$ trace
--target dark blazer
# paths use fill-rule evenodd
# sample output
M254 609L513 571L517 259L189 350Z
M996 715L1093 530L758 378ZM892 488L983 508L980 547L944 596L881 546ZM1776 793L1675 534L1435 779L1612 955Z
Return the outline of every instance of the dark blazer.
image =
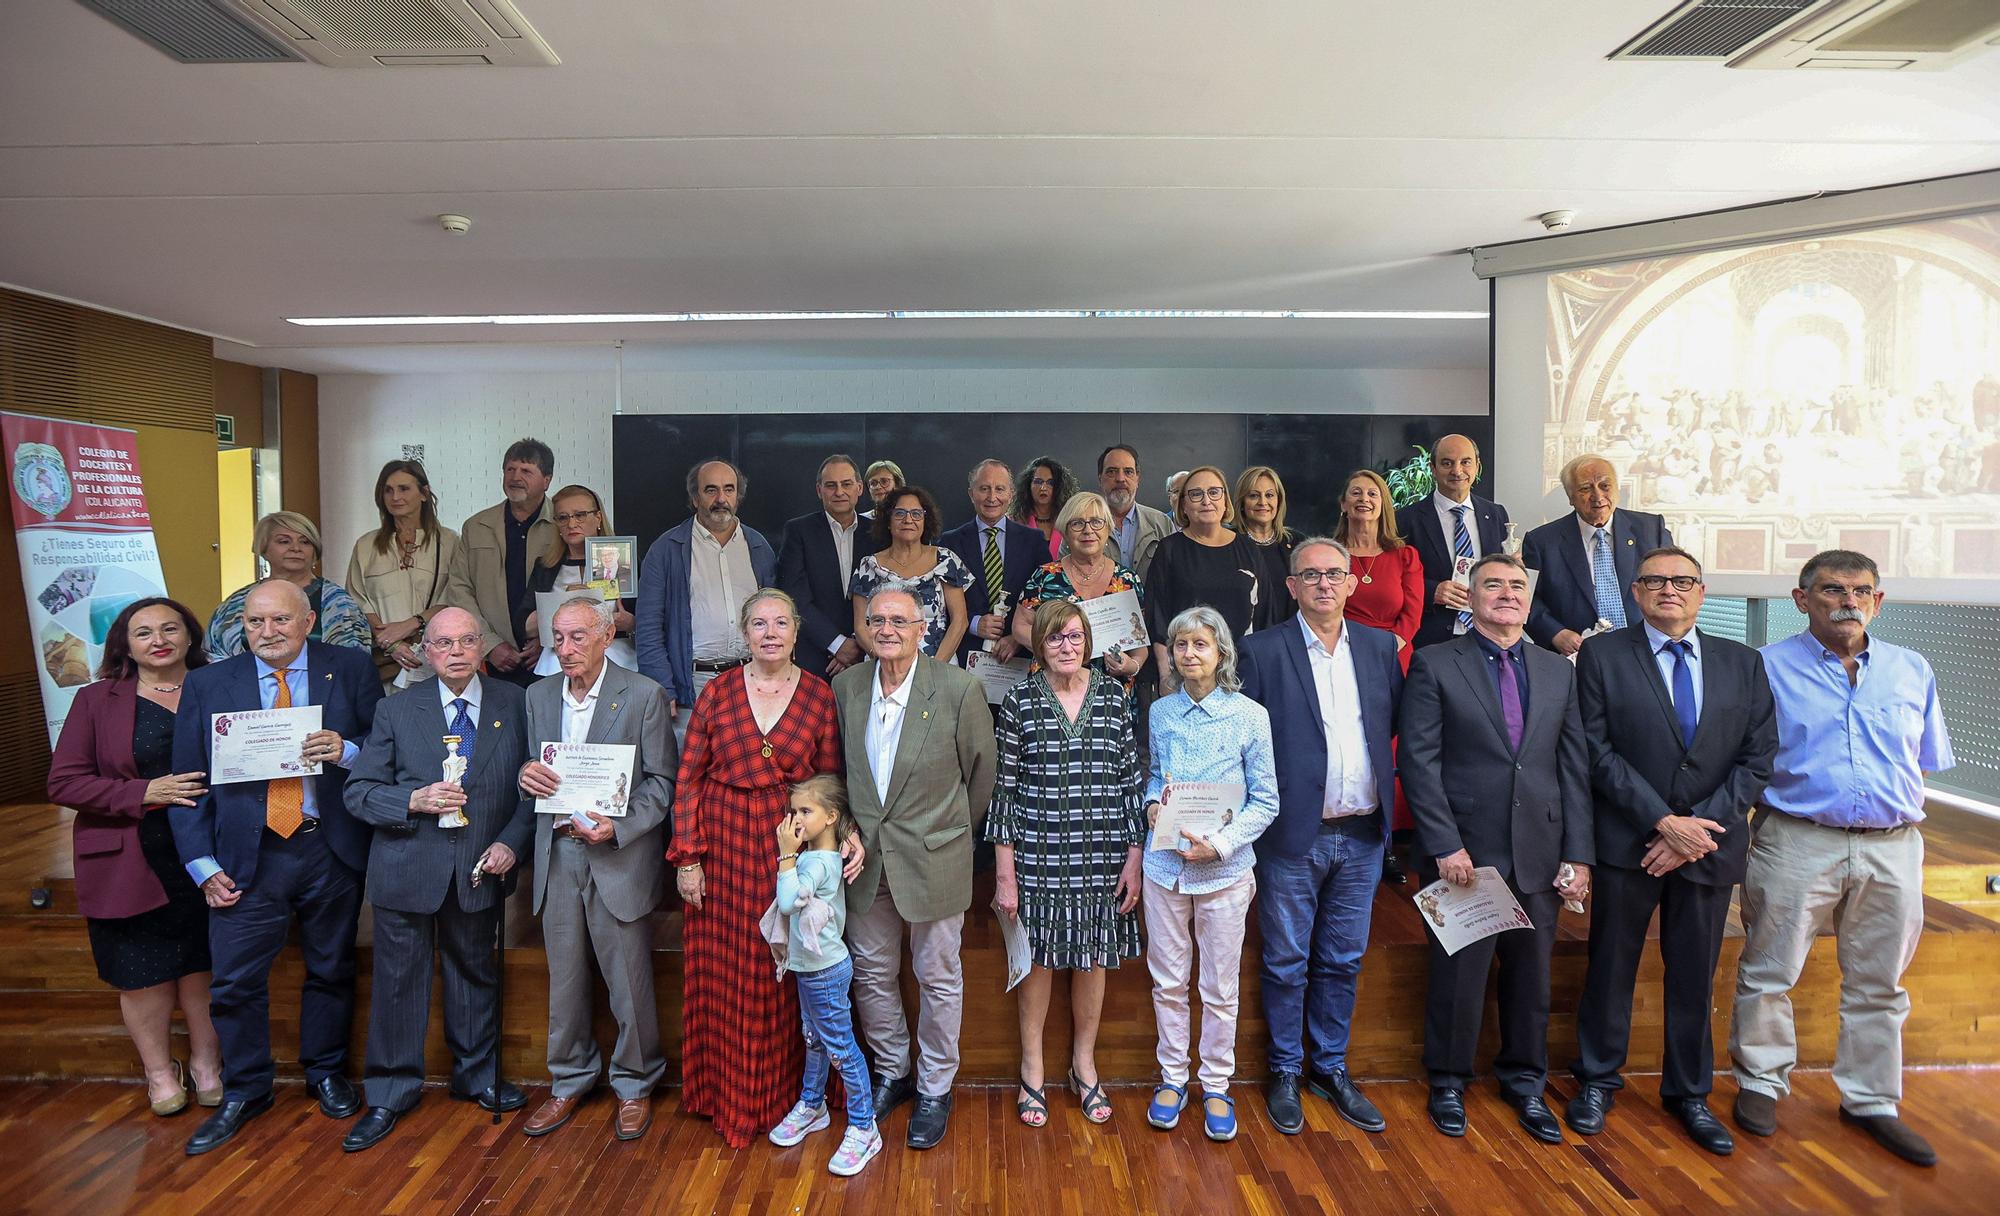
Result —
M344 799L350 815L375 829L366 880L368 899L376 906L409 913L436 914L448 890L454 890L461 910L478 912L499 902L517 869L501 880L485 879L475 888L470 881L472 867L492 842L507 845L519 862L526 862L533 835L533 811L517 788L518 771L527 760L525 692L499 679L480 679L479 717L470 768L461 783L469 797L464 811L472 826L461 829L442 829L435 815L409 812L411 792L440 780L448 726L437 677L417 682L379 706L370 736L345 784Z
M1471 633L1414 654L1401 705L1399 755L1403 792L1416 823L1420 868L1434 875L1436 859L1466 848L1476 866L1493 865L1521 891L1549 890L1563 861L1594 864L1588 748L1584 737L1571 663L1547 651L1527 646L1524 656L1529 682L1528 714L1519 752L1509 747L1494 680L1476 637Z
M177 847L184 864L211 854L238 888L248 888L254 880L266 816L266 783L249 782L211 787L193 806L169 809ZM211 772L209 745L210 717L214 713L260 709L261 705L255 656L247 652L191 671L184 683L175 734L174 770ZM322 706L322 727L359 746L367 740L383 690L369 651L308 641L302 653L308 672L309 703ZM372 830L347 812L342 796L348 770L328 763L316 778L316 808L334 854L358 875L366 872Z
M1551 646L1555 635L1565 629L1582 632L1592 627L1598 618L1593 580L1581 536L1578 516L1574 511L1532 530L1525 536L1520 556L1525 566L1540 571L1527 627L1528 635L1541 646ZM1619 587L1628 624L1642 619L1630 588L1641 557L1650 550L1674 543L1661 515L1616 508L1611 519L1611 540Z
M1324 803L1328 759L1325 728L1303 633L1297 615L1269 629L1255 631L1240 640L1238 671L1244 694L1265 707L1271 720L1279 799L1278 816L1259 839L1260 856L1302 856L1311 846L1318 830ZM1351 650L1362 711L1362 726L1377 787L1379 822L1395 802L1395 772L1392 743L1404 679L1393 634L1348 620L1342 627Z
M1672 872L1703 885L1728 886L1743 880L1750 834L1746 815L1771 778L1778 739L1773 696L1758 651L1701 630L1698 670L1702 685L1701 710L1692 747L1684 749L1671 697L1642 623L1587 639L1577 659L1579 705L1591 759L1597 852L1603 863L1638 870L1659 818L1672 813L1711 819L1724 827L1717 850Z
M824 678L829 648L835 639L851 635L853 627L849 582L840 572L837 552L825 511L817 510L786 522L777 564L776 585L792 597L798 606L802 620L794 658L800 667ZM853 563L857 566L863 557L877 552L880 546L866 520L857 520L853 538Z
M937 542L955 552L973 573L973 582L965 591L969 628L958 649L962 664L964 655L983 646L983 640L973 635L970 628L970 617L990 613L992 600L983 559L983 542L977 517L942 534ZM1049 537L1044 533L1010 518L1003 521L1002 546L1004 588L1007 594L1010 611L1019 605L1022 592L1033 573L1049 561Z
M1423 571L1423 615L1412 646L1421 647L1452 639L1457 611L1434 603L1437 584L1452 580L1455 558L1451 536L1446 533L1435 511L1432 494L1415 503L1398 511L1398 519L1418 554ZM1505 507L1475 494L1469 496L1468 526L1475 528L1480 554L1501 552L1506 539L1509 516Z
M53 752L47 783L48 799L76 811L73 827L75 889L80 912L88 918L125 918L166 905L167 893L143 855L138 828L145 815L166 813L165 806L147 807L143 801L148 781L137 773L132 747L138 696L135 679L101 680L78 690Z

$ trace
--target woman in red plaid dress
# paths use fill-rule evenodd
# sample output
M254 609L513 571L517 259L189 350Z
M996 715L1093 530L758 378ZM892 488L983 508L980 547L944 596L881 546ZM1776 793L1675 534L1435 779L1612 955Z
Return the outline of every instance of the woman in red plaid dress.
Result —
M667 853L686 907L683 932L683 1111L712 1118L717 1131L731 1147L745 1148L785 1116L800 1091L804 1063L800 1011L792 980L779 981L759 921L772 899L775 865L773 832L787 812L788 787L817 773L841 770L842 758L833 699L828 684L791 663L798 611L785 594L765 588L744 605L741 621L752 657L749 665L715 676L699 695L690 718L676 789L673 839Z

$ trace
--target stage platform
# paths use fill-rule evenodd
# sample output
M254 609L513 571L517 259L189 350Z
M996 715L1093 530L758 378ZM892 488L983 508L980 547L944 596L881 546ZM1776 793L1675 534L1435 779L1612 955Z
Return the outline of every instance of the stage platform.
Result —
M0 848L0 1078L129 1078L138 1074L136 1056L120 1022L116 994L98 980L71 880L69 813L44 803L0 808L9 830ZM1926 931L1906 981L1915 1002L1905 1033L1905 1059L1911 1065L2000 1064L2000 900L1985 895L1985 875L2000 872L2000 822L1936 805L1926 826ZM1426 961L1425 931L1409 896L1414 886L1378 888L1371 946L1361 976L1349 1063L1357 1078L1419 1078ZM1004 993L1005 961L990 905L991 877L980 878L965 934L966 1008L961 1079L969 1083L1002 1083L1016 1076L1018 1044L1014 1001ZM502 1061L507 1075L523 1083L545 1081L546 965L536 924L518 891L510 909ZM1109 982L1099 1046L1100 1073L1112 1083L1141 1083L1156 1075L1149 979L1141 959L1115 970ZM1795 996L1803 1066L1831 1064L1837 1029L1838 972L1830 945L1814 951ZM1585 969L1586 916L1564 915L1554 964L1551 1063L1559 1073L1574 1053L1574 1012ZM678 909L656 913L656 983L672 1076L678 1076L681 978ZM1237 1076L1255 1080L1265 1072L1264 1033L1256 974L1257 937L1253 918L1245 954ZM1638 984L1630 1067L1641 1072L1659 1068L1661 997L1658 955L1649 955ZM302 973L294 946L281 958L272 984L272 1016L281 1076L295 1068L297 1003ZM1743 938L1732 911L1713 1015L1719 1057L1726 1038L1735 962ZM1067 1057L1067 1003L1060 983L1047 1021L1046 1052L1051 1061ZM369 946L360 948L360 1003L353 1038L358 1077L371 971ZM447 1065L440 1018L433 1012L429 1058L434 1071ZM605 1015L598 1026L608 1048L613 1028Z

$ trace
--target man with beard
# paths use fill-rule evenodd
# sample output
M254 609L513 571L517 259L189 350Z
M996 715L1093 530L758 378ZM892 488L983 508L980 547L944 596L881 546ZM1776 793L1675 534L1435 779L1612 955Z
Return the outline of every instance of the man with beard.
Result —
M550 550L556 530L547 494L553 476L554 456L548 445L534 438L522 438L507 448L502 465L504 501L468 517L461 528L461 545L449 576L446 600L473 613L481 625L483 655L488 673L522 686L532 683L540 648L535 632L525 626L535 600L528 588L529 573L537 556Z
M697 463L688 473L686 487L693 516L664 533L650 548L642 563L635 636L639 671L666 689L677 738L685 733L678 708L692 706L698 694L715 675L747 663L749 655L736 621L742 604L755 590L775 585L777 561L773 548L759 532L739 522L736 511L748 482L729 461L716 459Z
M1135 448L1123 443L1107 447L1099 456L1097 474L1100 491L1112 513L1109 554L1114 561L1121 562L1144 582L1154 552L1160 540L1173 532L1174 526L1167 514L1137 502L1136 497L1140 483L1139 461Z

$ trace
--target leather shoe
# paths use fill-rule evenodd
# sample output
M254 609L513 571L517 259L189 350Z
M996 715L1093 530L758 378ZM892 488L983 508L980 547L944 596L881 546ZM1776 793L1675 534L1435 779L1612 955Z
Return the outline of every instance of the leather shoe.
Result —
M1697 1097L1666 1102L1669 1112L1676 1116L1690 1137L1699 1147L1712 1154L1724 1156L1732 1154L1735 1148L1733 1137L1711 1111L1704 1098Z
M394 1127L399 1117L399 1113L389 1108L376 1106L368 1109L343 1138L341 1148L348 1153L363 1151L380 1142Z
M573 1118L582 1101L582 1097L560 1097L551 1095L530 1117L522 1128L523 1134L530 1137L544 1136L563 1126Z
M1539 1094L1524 1095L1508 1095L1507 1101L1516 1109L1519 1123L1536 1139L1549 1144L1561 1144L1563 1140L1560 1124Z
M1840 1112L1841 1121L1861 1127L1880 1145L1900 1158L1920 1166L1935 1166L1937 1159L1935 1151L1924 1138L1895 1115L1859 1116L1851 1114L1843 1108Z
M614 1134L616 1139L623 1141L635 1140L643 1136L650 1126L653 1116L650 1096L638 1098L619 1099L614 1122Z
M1581 1135L1592 1136L1599 1134L1604 1129L1606 1116L1615 1103L1613 1091L1602 1087L1585 1084L1566 1106L1565 1121L1571 1129Z
M186 1145L185 1152L188 1156L201 1155L219 1147L235 1136L247 1122L273 1108L272 1094L267 1092L255 1099L225 1100L220 1107L199 1126Z
M914 1073L900 1078L888 1079L878 1079L873 1095L873 1106L878 1121L897 1106L918 1096Z
M339 1074L331 1074L309 1085L308 1090L318 1101L320 1112L328 1118L343 1119L354 1116L361 1108L361 1099L351 1082L346 1077Z
M1379 1110L1353 1083L1344 1069L1329 1073L1314 1071L1308 1073L1308 1087L1311 1092L1327 1100L1342 1118L1364 1131L1379 1132L1386 1128L1386 1120Z
M1266 1106L1269 1117L1280 1132L1294 1136L1303 1130L1304 1117L1300 1094L1300 1078L1296 1073L1278 1072L1272 1075L1266 1090Z
M918 1093L906 1140L908 1148L922 1150L934 1147L943 1140L952 1106L952 1095L948 1092L937 1097Z
M1381 881L1386 884L1400 886L1405 885L1408 880L1405 867L1392 850L1385 850L1382 870Z
M513 1111L525 1106L527 1099L525 1093L510 1082L503 1080L475 1093L453 1089L448 1092L452 1100L476 1103L487 1112L500 1113Z
M1466 1133L1466 1116L1462 1090L1452 1086L1439 1086L1431 1089L1427 1107L1429 1117L1439 1132L1452 1137L1463 1137Z
M1775 1098L1753 1090L1741 1089L1735 1099L1732 1115L1738 1127L1749 1133L1767 1137L1773 1135L1777 1129L1776 1109L1778 1104Z

